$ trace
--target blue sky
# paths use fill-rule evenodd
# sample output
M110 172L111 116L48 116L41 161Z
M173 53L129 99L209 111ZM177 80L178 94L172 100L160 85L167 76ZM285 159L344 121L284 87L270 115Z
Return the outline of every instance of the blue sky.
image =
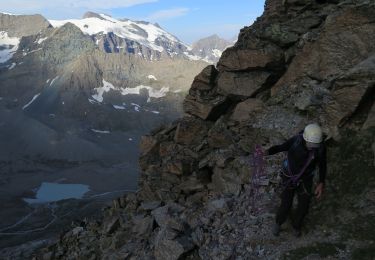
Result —
M159 23L164 29L173 34L185 42L189 44L199 39L213 34L217 34L224 38L229 39L238 35L239 30L245 26L250 25L256 18L262 14L264 6L264 0L239 0L235 1L201 0L0 0L0 11L18 14L28 14L39 13L50 19L59 19L80 18L87 11L91 11L108 14L116 18L128 18L134 20L144 20Z

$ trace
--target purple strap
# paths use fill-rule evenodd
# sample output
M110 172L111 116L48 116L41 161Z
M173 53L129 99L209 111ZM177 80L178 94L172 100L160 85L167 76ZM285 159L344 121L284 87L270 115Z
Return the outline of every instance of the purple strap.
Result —
M294 185L296 185L299 179L305 171L308 166L314 157L314 152L312 149L310 152L309 150L309 155L307 160L305 164L299 173L300 174L294 175L293 175L291 170L290 168L289 157L288 160L288 169L289 173L291 176L289 180L286 185L287 187L291 182Z

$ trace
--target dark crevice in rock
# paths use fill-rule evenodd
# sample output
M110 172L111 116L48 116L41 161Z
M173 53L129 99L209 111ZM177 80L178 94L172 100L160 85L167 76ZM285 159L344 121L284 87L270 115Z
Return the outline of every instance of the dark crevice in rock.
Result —
M234 102L228 98L221 104L213 108L211 113L207 118L208 121L216 121L222 114L226 114L229 110L239 102L237 101Z

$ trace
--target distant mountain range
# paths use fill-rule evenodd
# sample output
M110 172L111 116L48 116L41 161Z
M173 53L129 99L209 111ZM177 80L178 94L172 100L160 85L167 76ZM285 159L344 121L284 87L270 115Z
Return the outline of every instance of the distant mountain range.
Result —
M0 139L0 144L15 152L0 152L0 159L11 156L36 155L56 159L73 160L103 158L103 153L110 154L112 150L93 149L91 138L88 153L67 153L74 143L80 143L81 149L91 135L109 135L117 130L127 133L133 141L159 124L169 122L182 114L182 101L193 79L208 63L193 53L191 48L156 24L140 21L133 21L126 19L119 20L106 15L89 12L82 19L58 21L46 19L40 15L22 15L0 14L0 106L6 109L8 115L0 115L9 119L18 117L13 130L4 128L1 136L9 136L13 138ZM35 145L33 136L29 130L33 129L41 136L49 136ZM57 153L51 152L51 142L61 150ZM19 129L19 136L13 136L14 129ZM72 142L72 132L80 134L75 135ZM128 145L129 139L121 140ZM121 158L120 153L113 156ZM53 130L53 135L46 134Z

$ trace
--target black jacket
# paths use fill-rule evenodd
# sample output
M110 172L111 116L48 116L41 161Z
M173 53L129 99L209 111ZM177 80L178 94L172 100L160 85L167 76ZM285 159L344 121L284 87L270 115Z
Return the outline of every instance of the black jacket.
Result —
M287 140L284 144L274 146L268 149L268 154L272 155L282 151L288 151L288 161L292 174L295 175L299 174L301 170L307 162L309 155L309 151L306 147L306 143L301 133ZM324 184L325 180L327 166L326 153L326 147L323 141L319 148L314 148L314 156L312 160L307 168L303 174L301 178L311 176L311 174L317 165L319 168L319 182Z

